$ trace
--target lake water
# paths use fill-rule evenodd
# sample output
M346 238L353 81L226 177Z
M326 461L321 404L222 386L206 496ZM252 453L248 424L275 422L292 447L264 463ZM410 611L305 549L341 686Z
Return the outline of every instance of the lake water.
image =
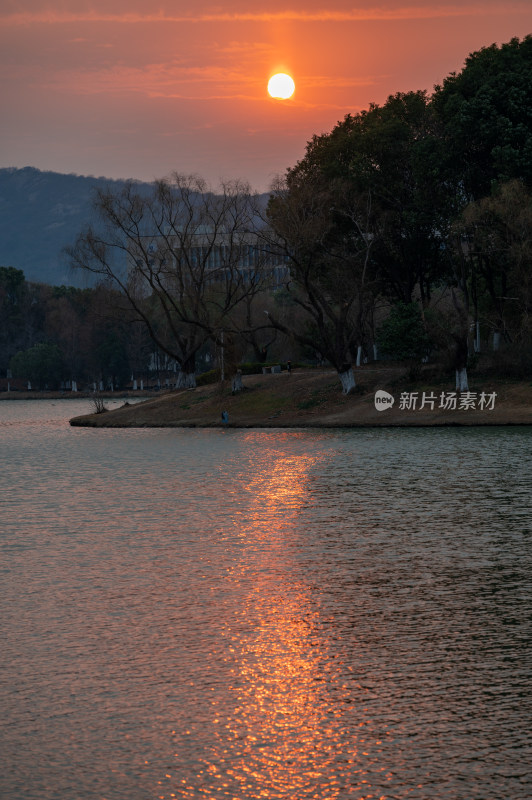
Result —
M0 552L1 558L0 797L11 800L302 799L522 800L532 798L530 700L531 527L531 432L527 428L379 430L94 430L68 427L68 417L90 411L88 401L0 401Z

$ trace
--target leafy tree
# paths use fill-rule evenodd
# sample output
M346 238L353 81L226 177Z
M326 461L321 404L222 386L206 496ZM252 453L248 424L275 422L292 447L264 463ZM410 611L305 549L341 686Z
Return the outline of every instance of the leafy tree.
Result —
M24 298L26 290L25 277L23 271L9 267L0 267L0 369L5 373L11 356L16 352L16 348L22 344L24 305Z
M105 385L109 384L115 387L122 385L129 380L130 370L129 362L127 352L125 331L121 331L121 335L117 335L118 332L116 326L112 326L108 324L99 328L98 335L96 341L96 350L95 354L98 361L99 369L99 373L102 377Z
M419 374L421 360L429 354L431 344L417 303L404 303L400 302L393 306L389 315L380 326L377 335L377 340L379 347L386 355L395 360L410 362L410 372L412 379Z
M439 177L438 167L441 147L437 120L425 91L391 95L383 106L372 104L369 109L353 116L349 115L328 134L313 137L302 160L288 174L288 187L318 176L332 186L340 180L348 184L352 193L371 196L371 217L368 230L374 238L371 258L380 279L380 290L388 297L407 303L411 301L415 290L419 290L422 302L429 303L432 284L446 269L442 246L447 228L448 199L446 189Z
M124 334L127 357L131 372L133 377L141 376L147 372L151 353L153 350L153 344L150 339L145 325L140 322L133 322L128 324Z
M92 327L90 318L91 306L95 289L81 289L72 287L60 286L53 288L46 302L46 314L44 328L47 339L58 344L63 354L66 369L71 380L89 379L88 356L93 345L91 334Z
M2 296L4 300L14 305L19 302L24 287L25 277L23 271L12 267L0 267L0 285L2 292Z
M374 336L374 307L379 294L408 305L418 291L424 306L430 302L432 284L443 277L449 269L443 246L449 223L447 213L448 202L445 187L436 181L439 141L436 120L424 91L390 96L384 106L371 105L370 109L354 116L349 115L328 134L313 137L302 160L288 171L285 190L275 192L269 207L270 222L290 261L293 297L307 312L310 321L305 331L294 332L294 337L305 346L314 337L316 349L348 378L353 345L368 347Z
M532 128L530 122L532 115L532 35L520 40L515 38L499 47L495 44L468 55L462 72L448 76L441 86L436 87L431 105L442 125L443 148L441 165L447 181L453 181L459 206L490 195L492 183L518 178L532 188Z
M64 365L63 356L59 347L53 344L40 343L24 351L19 352L10 360L10 368L14 376L31 382L35 386L42 389L48 386L49 388L56 387L62 379L64 374Z
M440 180L447 187L450 199L450 223L447 252L451 255L452 275L448 281L455 313L448 330L448 336L454 343L457 386L461 389L467 388L468 337L471 324L471 310L477 322L482 309L490 306L495 315L495 327L504 329L507 273L499 257L495 258L493 248L488 260L485 241L479 251L478 225L473 221L475 215L487 213L487 209L473 206L464 211L469 202L480 202L489 197L497 185L513 178L519 178L532 187L532 37L528 36L521 41L514 39L500 47L494 44L470 55L461 73L449 75L441 87L436 87L431 103L435 115L440 122L442 146L438 171ZM493 230L488 236L493 239Z
M471 291L476 307L476 319L481 315L494 333L496 342L500 335L510 342L526 338L530 332L530 322L532 310L532 195L519 180L513 180L495 187L491 196L469 204L454 228L459 237L459 246L468 265Z
M27 283L23 271L8 267L1 267L0 272L0 367L2 371L8 368L10 358L16 353L24 350L46 339L45 324L48 300L51 292L51 288L42 284Z

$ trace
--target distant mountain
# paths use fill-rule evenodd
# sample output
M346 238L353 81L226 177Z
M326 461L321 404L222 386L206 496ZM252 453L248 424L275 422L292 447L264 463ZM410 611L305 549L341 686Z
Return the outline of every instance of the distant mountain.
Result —
M119 190L125 181L40 171L32 167L0 169L0 266L11 266L24 271L27 280L55 285L83 285L83 277L70 271L61 249L73 243L77 235L92 217L91 202L96 189L107 187Z

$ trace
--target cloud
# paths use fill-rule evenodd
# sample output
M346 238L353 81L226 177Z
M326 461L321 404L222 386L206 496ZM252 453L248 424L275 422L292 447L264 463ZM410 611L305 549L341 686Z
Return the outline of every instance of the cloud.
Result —
M117 65L110 68L98 70L71 70L58 72L53 78L41 84L42 88L59 89L87 95L121 92L141 93L151 97L162 97L195 100L230 99L247 96L249 91L255 86L261 85L259 80L250 76L245 70L225 69L216 66L202 67L188 67L177 62L171 63L148 64L140 68Z
M146 64L141 67L118 64L98 69L79 69L57 70L39 83L41 89L57 90L78 95L97 95L123 93L140 94L153 98L179 99L189 101L240 100L264 102L265 92L264 76L248 69L245 64L227 67L221 65L189 66L178 60L167 62ZM306 90L335 89L345 89L374 85L387 76L381 75L372 76L366 75L351 76L339 75L311 75L299 74L296 87L304 94L290 101L301 108L314 107L316 103L309 103ZM322 98L319 104L324 107ZM336 102L330 107L337 107Z
M372 21L425 20L442 18L471 16L480 14L484 16L492 14L501 15L521 14L529 11L528 1L504 5L503 10L499 4L493 6L477 3L461 5L428 5L395 7L336 9L261 11L247 11L177 14L161 11L154 13L126 12L120 13L95 10L85 11L62 11L46 10L34 12L26 11L0 14L1 23L8 25L96 23L141 24L154 23L188 23L192 24L213 23L270 23L287 22L320 23L329 22L338 23Z

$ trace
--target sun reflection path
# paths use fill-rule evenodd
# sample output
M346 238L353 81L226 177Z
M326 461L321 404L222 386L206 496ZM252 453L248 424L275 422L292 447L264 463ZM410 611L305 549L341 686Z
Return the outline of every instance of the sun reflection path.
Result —
M322 617L298 564L286 555L294 544L294 518L307 501L306 486L316 459L307 454L284 457L277 451L262 451L260 467L248 489L251 502L237 520L240 535L250 545L230 580L240 583L253 574L253 582L238 610L225 623L219 635L225 644L224 661L229 680L222 693L212 695L209 743L197 757L196 767L163 797L195 798L204 797L246 800L292 798L380 798L366 781L368 762L373 759L372 773L385 770L375 763L379 741L371 754L366 751L367 711L364 707L365 693L330 643L331 628ZM382 774L381 786L391 778Z

